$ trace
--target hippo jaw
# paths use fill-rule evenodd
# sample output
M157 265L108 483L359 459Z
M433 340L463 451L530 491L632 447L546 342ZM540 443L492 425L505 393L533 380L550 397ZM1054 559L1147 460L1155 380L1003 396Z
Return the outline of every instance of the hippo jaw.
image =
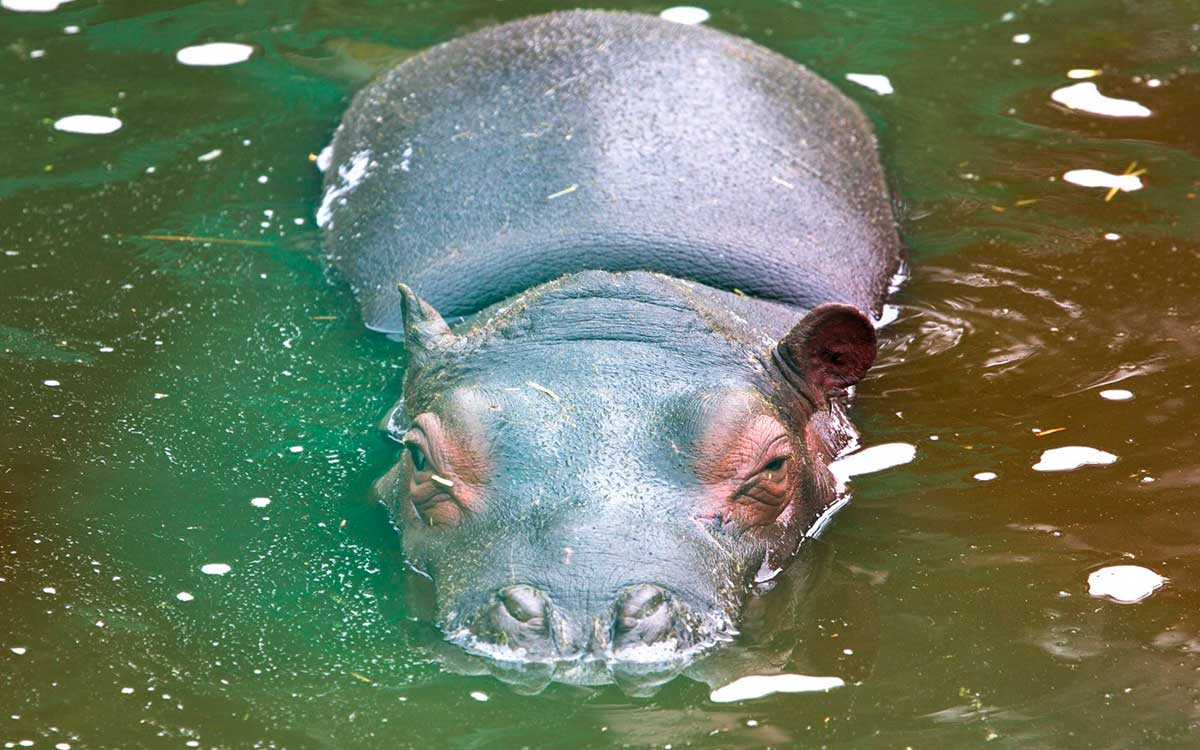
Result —
M721 308L724 293L656 275L587 273L546 285L501 309L487 311L453 332L432 308L404 289L405 341L409 355L402 414L396 418L406 450L376 489L400 526L409 563L435 583L438 624L449 643L521 692L538 692L551 682L616 685L631 695L649 695L705 654L734 639L740 611L760 569L784 566L836 492L827 464L839 446L838 427L845 424L835 398L862 375L874 354L874 332L864 315L845 306L822 306L778 339Z

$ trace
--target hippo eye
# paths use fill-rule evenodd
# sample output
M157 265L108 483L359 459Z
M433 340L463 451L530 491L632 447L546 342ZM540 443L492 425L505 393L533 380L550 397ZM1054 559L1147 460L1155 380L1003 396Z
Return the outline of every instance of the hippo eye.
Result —
M789 457L787 456L780 456L771 460L760 469L759 473L771 473L779 471L783 469Z
M414 468L418 472L422 472L426 470L427 466L427 457L422 447L415 443L406 441L405 445Z

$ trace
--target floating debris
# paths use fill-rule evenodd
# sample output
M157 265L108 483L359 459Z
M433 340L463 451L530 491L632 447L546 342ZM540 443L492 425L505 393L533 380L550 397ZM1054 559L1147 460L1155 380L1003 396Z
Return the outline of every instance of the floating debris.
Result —
M691 6L675 6L664 10L660 12L660 18L671 22L688 25L697 25L702 24L710 18L710 13L706 10L702 8Z
M50 12L73 0L0 0L0 6L8 10L19 12Z
M1090 465L1110 465L1119 459L1116 455L1090 447L1080 446L1067 446L1044 451L1038 463L1031 467L1036 471L1044 472L1067 471Z
M894 89L888 77L884 75L876 74L868 74L848 73L845 77L851 81L867 88L875 92L880 95L889 95L894 93Z
M1051 95L1052 100L1071 109L1113 117L1149 117L1152 111L1135 101L1108 97L1100 93L1096 84L1091 82L1082 82L1057 89Z
M481 691L474 691L470 693L470 697L477 701L482 702L486 702L489 700L489 696L485 693Z
M195 66L222 66L240 63L249 59L253 53L253 47L244 44L221 42L215 42L182 48L176 54L177 61L184 65Z
M1070 183L1084 187L1098 187L1107 188L1111 191L1133 192L1142 189L1144 185L1138 174L1131 173L1118 175L1094 169L1070 170L1063 175L1063 179Z
M839 486L843 486L853 476L873 473L911 462L915 458L916 450L912 444L897 442L873 446L837 459L828 466L837 481Z
M844 682L841 678L829 676L813 676L793 674L779 674L775 675L752 675L743 677L710 693L710 700L715 703L727 703L757 699L778 693L822 692L844 686Z
M1100 391L1099 396L1105 400L1116 401L1124 401L1132 399L1134 396L1133 392L1123 389L1108 389Z
M214 149L197 157L197 161L204 162L212 161L222 155L222 149Z
M151 234L133 236L137 239L160 241L191 242L202 243L259 246L271 246L270 242L254 240L232 239L213 237L182 235L163 235Z
M70 115L58 119L54 124L54 128L60 131L81 134L109 134L121 128L123 124L119 118L95 115Z
M1100 598L1107 598L1122 604L1132 604L1144 600L1165 583L1167 579L1150 569L1134 565L1118 565L1102 568L1091 573L1088 578L1089 595Z

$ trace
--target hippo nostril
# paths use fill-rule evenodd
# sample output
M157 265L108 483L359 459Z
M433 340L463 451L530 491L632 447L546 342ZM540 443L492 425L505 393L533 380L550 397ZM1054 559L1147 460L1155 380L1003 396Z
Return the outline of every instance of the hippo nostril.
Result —
M666 639L674 630L671 609L667 604L667 594L660 588L651 584L642 584L629 589L618 602L614 626L614 645L619 648L641 644L652 644Z
M528 585L517 585L506 588L500 592L499 597L508 613L516 620L523 623L535 624L544 620L547 606L546 598L542 592Z

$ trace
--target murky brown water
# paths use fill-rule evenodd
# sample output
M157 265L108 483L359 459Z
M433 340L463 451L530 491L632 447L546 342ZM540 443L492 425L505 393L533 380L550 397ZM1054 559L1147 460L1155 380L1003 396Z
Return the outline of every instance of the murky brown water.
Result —
M703 685L678 679L652 700L632 701L615 690L555 686L536 698L517 696L490 678L448 674L431 658L427 633L406 618L398 540L364 492L394 451L374 430L399 385L396 350L360 327L349 293L320 270L313 219L320 181L308 158L324 145L351 92L381 64L485 24L555 7L549 2L372 3L320 1L176 4L77 0L46 14L0 10L4 123L0 190L0 745L45 747L484 747L1191 748L1200 743L1200 453L1196 366L1200 359L1200 135L1200 4L1195 2L897 3L769 2L707 3L711 25L751 37L822 72L860 102L878 125L912 260L878 367L859 389L855 412L867 446L899 441L916 447L912 463L852 480L853 501L826 531L807 569L824 571L804 623L783 607L766 615L764 653L782 650L787 670L844 675L851 684L835 691L716 705ZM1137 605L1089 596L1088 574L1118 563L1147 567L1169 580ZM1113 118L1052 104L1051 92L1082 81L1149 109L1150 117ZM175 62L177 49L210 40L249 43L255 56L230 67L196 68ZM1080 445L1116 455L1115 463L1062 472L1033 471L1045 450ZM1141 190L1112 194L1063 179L1082 168L1139 175ZM59 132L52 124L73 114L117 116L123 127L105 136ZM885 97L845 80L846 73L886 74L895 92ZM210 562L232 566L225 576L200 572ZM1068 79L1070 69L1099 70L1093 78ZM1107 389L1131 392L1127 401L1100 397ZM664 6L616 3L651 13ZM182 235L238 242L180 241Z

